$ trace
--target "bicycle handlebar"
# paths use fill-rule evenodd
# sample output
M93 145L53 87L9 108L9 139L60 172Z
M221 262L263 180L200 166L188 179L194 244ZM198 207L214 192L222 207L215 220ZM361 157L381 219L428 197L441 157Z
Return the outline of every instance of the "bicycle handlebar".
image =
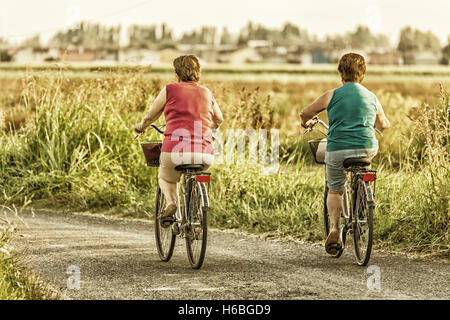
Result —
M161 128L166 126L165 124L161 126L159 127L153 124L151 124L152 127L161 134L164 134L164 130L163 132L160 128L161 127Z
M166 126L166 124L159 126L159 127L154 124L151 124L151 127L161 134L164 134L164 130L163 132L160 128L162 128ZM139 133L134 137L133 141L134 141L145 132L141 132L143 133Z
M328 130L329 128L329 126L324 122L317 117L319 116L314 116L310 121L309 119L310 123L306 129L302 136L306 135L307 134L312 131L317 124L321 124L322 126ZM374 128L377 134L378 133L382 138L383 136L383 135L381 131L379 129L375 128Z

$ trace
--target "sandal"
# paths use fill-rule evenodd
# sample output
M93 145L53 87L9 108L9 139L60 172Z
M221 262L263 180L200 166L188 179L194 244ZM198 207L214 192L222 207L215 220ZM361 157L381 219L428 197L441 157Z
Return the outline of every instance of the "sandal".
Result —
M327 238L325 245L326 252L331 255L336 255L341 249L341 244L340 244L336 241L331 241L331 237L330 239L331 234L332 233L330 233Z
M333 242L331 243L326 244L326 252L331 255L336 255L339 251L341 249L341 245L339 243Z
M163 228L166 228L170 226L174 221L174 215L177 209L177 206L174 204L170 204L165 210L163 214L160 218L160 223Z

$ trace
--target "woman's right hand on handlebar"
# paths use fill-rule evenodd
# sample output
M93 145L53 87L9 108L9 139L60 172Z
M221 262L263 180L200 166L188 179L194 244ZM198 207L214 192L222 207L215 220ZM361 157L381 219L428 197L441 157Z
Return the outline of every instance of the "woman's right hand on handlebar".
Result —
M145 129L142 123L139 123L134 126L134 131L139 134L141 134L145 132L146 131L146 127Z

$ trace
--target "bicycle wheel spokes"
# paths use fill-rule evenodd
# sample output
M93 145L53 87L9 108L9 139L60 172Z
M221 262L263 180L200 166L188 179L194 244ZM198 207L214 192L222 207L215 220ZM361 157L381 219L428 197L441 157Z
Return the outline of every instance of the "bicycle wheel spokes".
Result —
M359 183L356 198L354 225L354 236L355 254L358 264L363 266L367 264L370 258L373 234L373 205L369 205L366 189L363 181L359 181ZM371 192L369 187L368 193Z
M203 263L206 249L207 231L207 217L206 212L203 208L202 197L200 190L201 187L205 195L206 190L202 184L193 180L190 194L189 207L187 221L188 224L186 236L186 244L189 261L193 269L199 269Z
M156 200L155 213L155 231L156 243L159 256L162 261L169 261L173 253L175 242L175 236L172 231L172 227L163 228L160 223L160 218L164 212L165 207L166 205L165 198L160 189L158 188Z

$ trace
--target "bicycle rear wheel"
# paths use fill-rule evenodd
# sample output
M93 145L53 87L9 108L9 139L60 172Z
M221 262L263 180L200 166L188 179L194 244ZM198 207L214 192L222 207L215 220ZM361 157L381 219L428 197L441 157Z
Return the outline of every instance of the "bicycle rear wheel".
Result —
M372 198L371 189L369 182L365 182L361 180L358 180L357 193L355 198L353 232L355 255L358 265L365 266L369 261L372 249L373 233L373 215L374 205L373 201L369 201L369 197Z
M191 181L189 200L189 207L187 219L186 238L186 245L189 261L193 269L197 269L201 268L205 257L207 241L207 212L204 206L204 201L208 201L202 197L207 197L207 192L204 184L193 179Z
M155 225L154 227L155 231L156 243L159 256L161 260L166 262L170 260L173 254L176 236L172 231L172 227L163 228L160 223L160 217L163 215L166 203L164 195L162 193L160 188L158 187L156 198L155 213Z

